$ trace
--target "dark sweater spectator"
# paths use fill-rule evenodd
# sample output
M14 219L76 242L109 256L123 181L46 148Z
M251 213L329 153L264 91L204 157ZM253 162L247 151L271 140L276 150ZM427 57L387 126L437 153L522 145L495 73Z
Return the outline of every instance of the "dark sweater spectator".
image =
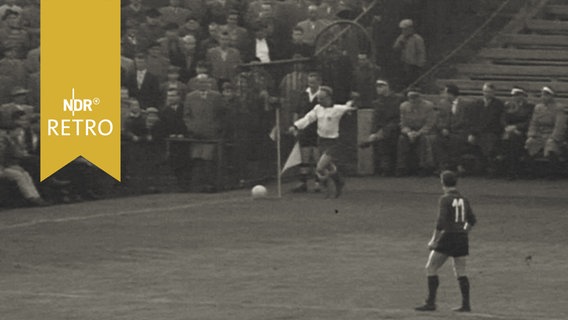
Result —
M375 99L376 95L376 89L374 83L380 76L380 68L370 61L367 53L359 53L357 63L353 72L353 76L352 91L359 93L359 100L361 108L370 108L372 103Z
M207 60L212 67L211 71L211 75L215 78L221 81L227 81L234 78L237 66L241 63L241 56L239 50L228 46L230 41L228 32L221 32L218 37L219 46L209 49L206 56Z
M157 76L148 71L147 64L146 55L142 53L136 54L135 60L136 72L128 76L125 82L125 84L129 92L129 96L138 100L141 109L145 109L149 107L156 107L160 105L160 84Z

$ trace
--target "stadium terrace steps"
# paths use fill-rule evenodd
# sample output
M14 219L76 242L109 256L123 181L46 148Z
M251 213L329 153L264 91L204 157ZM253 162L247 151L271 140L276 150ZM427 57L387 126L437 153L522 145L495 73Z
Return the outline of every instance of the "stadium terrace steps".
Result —
M499 76L515 76L521 79L526 76L531 78L556 79L568 78L568 67L550 66L530 66L508 65L501 65L488 63L486 64L479 63L473 64L457 64L456 67L460 73L472 76L481 76L484 78L491 78L492 75Z
M510 96L510 91L513 86L521 86L527 90L532 101L537 102L541 88L546 85L552 86L557 92L558 101L568 104L568 2L552 0L535 0L524 7L516 15L496 36L467 63L461 63L454 65L457 74L448 79L438 79L437 84L440 88L449 83L457 84L464 96L479 97L481 94L481 88L484 82L493 82L497 88L497 95L506 98Z
M548 61L559 61L568 62L568 53L564 51L556 50L530 50L502 48L486 48L481 50L477 56L494 61L505 60L513 60L518 61L525 60Z
M530 20L526 22L526 27L529 31L533 33L544 34L557 34L568 35L568 21L546 20L534 19L536 20Z
M568 20L568 5L550 5L546 7L545 8L544 13L547 18L552 18L563 19Z
M568 97L568 82L553 82L509 81L496 80L491 82L495 85L498 95L509 95L512 87L515 86L519 86L525 89L530 94L536 95L539 94L543 86L551 86L557 92L557 96L562 97ZM447 84L452 83L458 86L461 91L474 91L480 93L480 89L485 81L481 80L459 79L442 79L437 81L437 83L441 88Z
M519 48L534 47L536 48L541 47L547 47L561 49L568 49L568 36L562 35L551 35L529 34L500 34L496 37L496 41L500 43L505 47L521 47Z

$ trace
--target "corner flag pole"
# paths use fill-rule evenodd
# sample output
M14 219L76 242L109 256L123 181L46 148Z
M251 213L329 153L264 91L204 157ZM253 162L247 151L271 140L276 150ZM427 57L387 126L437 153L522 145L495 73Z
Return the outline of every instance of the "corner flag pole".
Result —
M279 108L275 108L276 137L277 151L277 188L278 198L281 198L282 194L281 168L281 142L280 121L280 117Z

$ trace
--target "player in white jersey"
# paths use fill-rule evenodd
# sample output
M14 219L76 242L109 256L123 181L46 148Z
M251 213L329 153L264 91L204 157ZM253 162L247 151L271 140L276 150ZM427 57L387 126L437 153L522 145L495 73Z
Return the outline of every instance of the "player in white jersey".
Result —
M335 185L335 198L339 197L345 183L334 162L337 155L342 150L338 150L339 124L341 118L346 112L358 110L353 106L353 102L349 101L346 105L333 104L332 97L334 92L330 87L322 86L318 95L319 104L317 105L302 118L297 120L289 130L296 135L297 131L305 128L313 122L317 122L318 145L321 155L316 167L316 173L324 185L329 183L330 179ZM328 194L330 189L328 184Z

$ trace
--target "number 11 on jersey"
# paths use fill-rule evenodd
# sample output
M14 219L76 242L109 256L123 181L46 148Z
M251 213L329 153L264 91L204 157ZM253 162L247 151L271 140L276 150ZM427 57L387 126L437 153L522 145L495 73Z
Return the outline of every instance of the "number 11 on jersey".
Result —
M452 205L455 209L455 221L456 223L465 222L465 211L464 200L461 198L455 198L452 203Z

